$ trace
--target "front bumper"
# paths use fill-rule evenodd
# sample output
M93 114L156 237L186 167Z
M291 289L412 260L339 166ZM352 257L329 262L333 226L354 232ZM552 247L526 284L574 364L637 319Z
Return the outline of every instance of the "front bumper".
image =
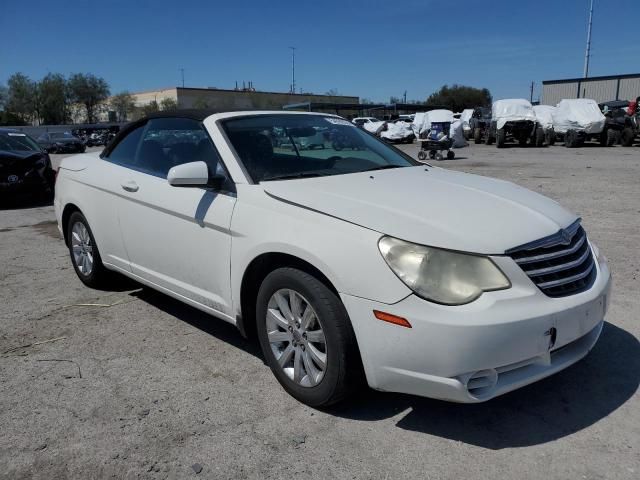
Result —
M598 274L592 287L585 292L562 298L550 298L541 293L512 260L506 257L494 257L496 262L512 281L513 287L507 290L486 293L470 304L454 307L434 304L412 295L395 304L390 305L342 294L342 299L353 323L369 385L374 389L412 394L458 402L471 403L485 401L556 373L583 358L595 344L601 332L609 298L610 275L605 259L597 259ZM373 315L373 310L379 310L406 318L413 325L410 329L377 320Z

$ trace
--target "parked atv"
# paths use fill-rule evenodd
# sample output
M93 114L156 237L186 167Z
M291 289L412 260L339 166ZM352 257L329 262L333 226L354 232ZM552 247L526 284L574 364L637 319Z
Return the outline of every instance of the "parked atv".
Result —
M533 109L538 121L544 132L544 144L551 146L555 144L556 136L553 124L553 115L557 107L546 105L534 105Z
M627 109L629 102L617 100L601 103L599 105L605 117L605 124L600 136L600 144L603 146L612 146L621 143L626 146L630 146L633 142L635 135L635 126L632 117L627 115Z
M508 140L512 139L518 142L521 147L526 146L528 142L532 145L540 147L544 145L545 136L543 128L538 122L530 102L524 99L508 99L504 100L499 100L493 103L491 124L485 136L485 143L490 144L495 139L497 148L504 148Z
M559 139L563 141L566 147L571 148L581 147L585 141L592 140L600 141L602 132L604 128L606 120L597 103L591 99L579 98L581 99L564 99L559 102L553 116L554 120L554 129Z
M491 123L491 109L486 107L478 107L474 109L472 116L469 120L470 131L475 144L481 144L486 132Z

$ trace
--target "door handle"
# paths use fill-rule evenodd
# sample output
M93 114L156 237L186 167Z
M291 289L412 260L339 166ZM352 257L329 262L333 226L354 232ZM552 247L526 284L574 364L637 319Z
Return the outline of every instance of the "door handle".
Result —
M121 187L126 191L130 192L134 192L138 191L139 187L134 181L130 180L125 182L121 184Z

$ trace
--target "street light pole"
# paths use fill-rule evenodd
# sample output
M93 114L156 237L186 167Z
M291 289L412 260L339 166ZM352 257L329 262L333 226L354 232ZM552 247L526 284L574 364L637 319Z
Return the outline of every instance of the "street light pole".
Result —
M584 72L583 76L587 79L589 71L590 52L591 46L592 23L594 0L591 0L590 3L589 18L588 27L587 42L585 55Z
M296 89L295 84L295 53L296 47L288 47L291 49L292 53L292 78L291 89L291 93L295 93Z
M185 84L184 77L184 68L180 68L179 70L181 71L182 84L182 88L184 88Z

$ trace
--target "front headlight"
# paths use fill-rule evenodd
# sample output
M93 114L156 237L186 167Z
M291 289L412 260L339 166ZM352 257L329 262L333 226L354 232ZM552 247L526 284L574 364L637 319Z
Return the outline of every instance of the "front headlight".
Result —
M411 243L391 237L382 237L379 242L379 249L384 259L397 276L413 291L422 298L445 305L462 305L477 299L483 292L510 288L510 282L497 266L486 256L466 254Z

